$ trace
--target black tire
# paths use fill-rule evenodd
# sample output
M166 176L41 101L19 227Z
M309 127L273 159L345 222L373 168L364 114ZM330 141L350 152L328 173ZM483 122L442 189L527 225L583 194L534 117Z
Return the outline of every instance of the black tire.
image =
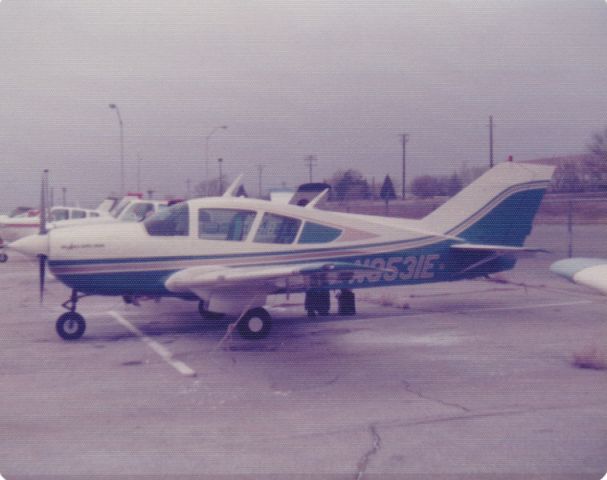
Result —
M66 312L57 319L56 326L56 331L61 338L65 340L75 340L81 338L85 331L86 327L86 323L83 317L79 314L75 312Z
M271 329L272 323L271 317L265 309L261 308L254 308L245 313L238 323L238 330L242 337L255 340L264 338L268 335Z
M0 263L5 263L8 259L8 258L7 254L3 253L0 253Z
M225 314L216 312L212 312L205 309L205 304L203 300L200 300L198 304L198 309L201 316L203 320L208 321L218 321L224 318Z

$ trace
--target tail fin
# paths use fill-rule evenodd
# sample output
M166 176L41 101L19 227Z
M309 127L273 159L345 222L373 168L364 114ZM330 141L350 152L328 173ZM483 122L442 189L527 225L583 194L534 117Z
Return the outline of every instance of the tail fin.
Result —
M530 233L533 220L552 176L555 167L518 163L504 162L491 169L443 205L423 219L429 229L464 239L468 242L490 245L522 246L526 237Z

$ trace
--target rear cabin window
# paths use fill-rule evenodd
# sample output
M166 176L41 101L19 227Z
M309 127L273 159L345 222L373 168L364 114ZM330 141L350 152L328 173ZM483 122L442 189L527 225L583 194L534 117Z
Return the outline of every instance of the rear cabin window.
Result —
M300 220L288 217L267 213L265 213L258 229L256 233L254 241L261 243L288 244L293 243L297 235L301 222Z
M252 211L232 209L200 209L198 214L199 238L210 240L237 241L244 241L247 237L256 214Z
M72 210L71 214L71 218L74 219L81 219L86 217L86 212L82 210Z
M306 222L303 229L300 237L298 243L310 244L317 243L328 243L338 238L341 234L343 230L311 222Z
M144 222L145 227L149 234L153 236L189 236L189 209L187 203L180 203L149 217Z

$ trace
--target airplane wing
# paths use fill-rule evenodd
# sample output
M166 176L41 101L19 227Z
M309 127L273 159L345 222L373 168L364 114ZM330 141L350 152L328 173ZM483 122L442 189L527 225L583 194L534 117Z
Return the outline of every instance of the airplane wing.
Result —
M221 288L250 284L274 286L280 281L293 277L310 278L315 278L322 281L347 280L358 272L371 270L376 271L392 271L346 262L313 262L301 264L286 264L262 266L240 267L214 266L190 267L175 273L166 280L165 284L169 290L176 292L183 292L198 287L206 287Z
M209 310L227 313L239 313L246 310L247 304L273 293L285 293L293 289L307 288L316 285L327 285L334 281L346 281L354 277L358 272L369 271L392 271L346 262L311 262L307 263L236 267L220 266L203 266L186 268L171 275L165 282L166 289L176 293L193 294L207 302Z
M557 261L550 266L551 271L568 279L575 283L589 287L599 291L607 296L607 259L591 258L573 258Z

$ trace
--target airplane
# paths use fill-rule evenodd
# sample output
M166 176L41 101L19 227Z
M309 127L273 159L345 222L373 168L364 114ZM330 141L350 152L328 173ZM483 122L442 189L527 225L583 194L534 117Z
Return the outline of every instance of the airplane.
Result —
M344 297L344 311L355 311L353 289L470 279L513 268L519 256L536 253L541 250L523 246L553 172L554 167L504 162L494 167L426 217L418 220L334 212L316 208L327 190L303 206L278 204L265 200L233 197L240 180L231 185L222 197L197 198L176 204L141 222L82 226L46 231L44 223L39 233L13 242L8 247L39 260L41 302L47 263L52 274L73 292L63 305L68 311L56 320L56 331L61 338L74 341L84 334L87 322L76 310L79 300L90 295L123 296L127 302L140 297L174 297L197 302L202 319L210 321L224 314L238 316L234 326L244 338L263 339L271 330L272 318L264 306L269 295L305 292L322 304L328 290L341 290Z
M162 210L168 208L169 202L165 200L161 200L143 199L141 194L129 193L120 200L116 200L114 204L111 208L106 210L106 214L95 218L89 218L81 220L70 220L52 221L47 224L47 229L62 228L67 227L119 222L140 222L149 216Z
M48 221L45 226L47 230L83 225L110 223L121 221L128 222L139 222L148 216L168 207L168 201L162 200L143 200L141 194L128 194L121 199L111 198L105 198L96 209L84 209L77 207L65 207L55 206L50 209ZM0 264L8 261L8 256L2 251L5 247L5 242L14 240L30 235L40 227L40 210L29 209L19 215L11 217L7 216L0 217Z
M40 228L40 210L36 209L28 209L18 214L0 217L0 263L4 263L8 260L8 256L2 251L5 247L6 243L30 235ZM65 221L80 221L87 218L99 217L103 214L95 210L78 208L79 207L66 207L54 206L49 211L49 217L54 223Z
M553 263L550 267L551 271L570 280L575 283L597 290L603 294L607 295L607 259L595 258L587 258L579 257L560 260Z

